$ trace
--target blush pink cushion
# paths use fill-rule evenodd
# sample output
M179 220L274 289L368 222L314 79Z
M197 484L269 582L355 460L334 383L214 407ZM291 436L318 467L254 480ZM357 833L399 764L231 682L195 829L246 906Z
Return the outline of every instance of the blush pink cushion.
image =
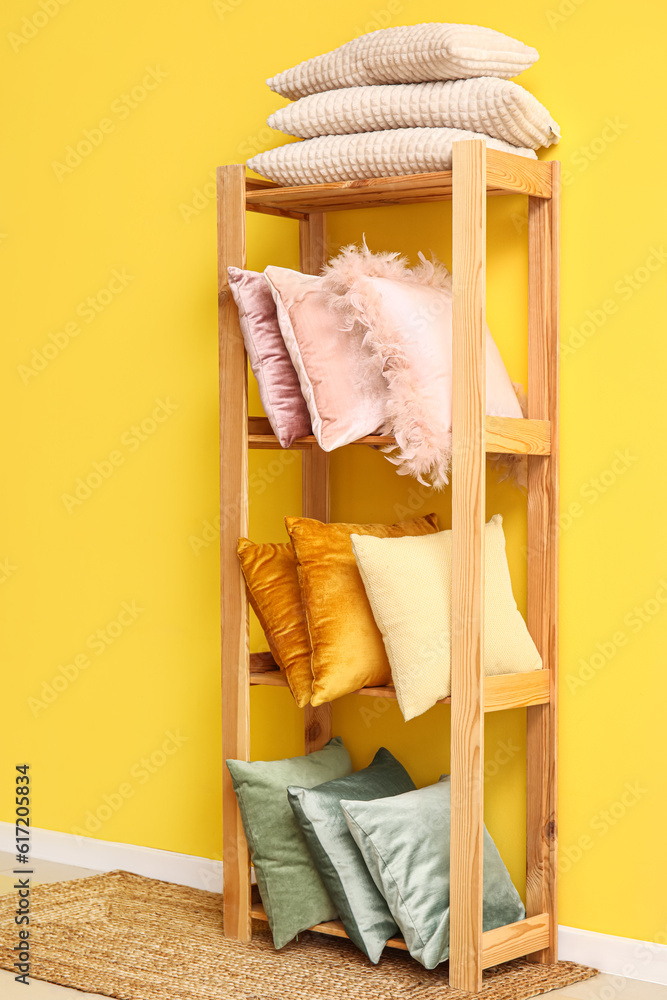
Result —
M367 435L387 432L386 396L387 390L379 368L373 367L370 353L360 337L354 336L329 305L329 297L324 291L322 278L279 267L268 266L265 275L276 305L282 335L297 373L302 392L310 413L313 433L323 450L330 451Z
M239 312L240 324L251 367L258 384L260 399L266 415L282 447L288 449L295 439L310 434L311 428L309 412L300 390L299 380L282 336L273 298L263 274L234 267L228 267L229 285Z

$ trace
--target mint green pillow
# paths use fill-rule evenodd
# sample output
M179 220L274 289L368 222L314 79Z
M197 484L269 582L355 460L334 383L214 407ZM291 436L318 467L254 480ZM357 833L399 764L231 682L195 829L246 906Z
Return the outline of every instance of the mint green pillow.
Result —
M272 761L254 761L226 760L237 798L260 893L272 932L275 948L281 948L302 931L320 922L335 919L337 913L313 862L304 837L290 807L287 797L287 786L295 784L308 788L349 774L352 769L350 757L340 738L335 736L322 749L305 756Z
M370 802L343 800L341 805L351 833L361 851L369 871L402 932L411 955L427 969L434 968L448 957L449 947L450 795L450 781L447 775L436 784L400 795ZM485 827L484 834L483 931L524 919L525 909L493 841Z
M369 800L391 796L412 790L416 787L405 769L387 749L381 747L369 766L348 776L332 780L312 788L289 786L288 798L325 886L336 908L350 939L366 954L373 963L377 963L388 939L397 934L398 928L382 895L371 878L362 856L349 831L340 804L341 799Z

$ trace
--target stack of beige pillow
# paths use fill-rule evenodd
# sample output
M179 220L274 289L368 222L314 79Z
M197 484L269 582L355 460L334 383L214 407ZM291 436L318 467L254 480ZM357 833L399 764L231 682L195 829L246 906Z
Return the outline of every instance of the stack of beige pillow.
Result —
M268 125L305 141L280 146L257 155L248 161L249 168L283 185L312 184L451 169L452 141L483 137L489 147L535 158L535 149L559 142L560 128L534 96L510 79L536 63L538 51L493 29L469 25L430 23L382 29L355 39L326 54L311 58L267 80L270 89L294 102L270 115Z

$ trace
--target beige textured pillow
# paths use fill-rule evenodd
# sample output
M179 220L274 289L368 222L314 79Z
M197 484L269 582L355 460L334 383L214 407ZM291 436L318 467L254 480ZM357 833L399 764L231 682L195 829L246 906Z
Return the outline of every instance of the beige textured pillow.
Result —
M421 82L469 78L490 75L510 79L532 66L540 56L536 50L515 39L489 28L463 24L423 23L382 29L356 38L325 54L307 60L267 80L268 87L282 96L295 99L311 94L340 88L366 85Z
M351 534L352 547L376 623L382 634L401 711L406 721L418 716L451 693L451 611L452 605L451 530L421 537L381 538ZM541 669L542 661L514 600L506 555L501 515L494 515L485 527L485 567L484 672L486 676L526 672Z
M285 133L303 138L312 138L323 135L348 134L402 128L425 127L451 127L485 134L512 144L536 149L559 141L560 129L547 110L533 95L514 82L490 77L476 79L397 85L384 85L348 88L307 96L273 113L267 120L268 125Z
M256 155L247 161L247 166L258 173L282 185L288 186L406 175L416 173L450 170L452 163L452 143L459 140L484 139L487 147L536 159L534 150L518 146L480 134L452 128L402 128L355 134L323 136L281 146Z

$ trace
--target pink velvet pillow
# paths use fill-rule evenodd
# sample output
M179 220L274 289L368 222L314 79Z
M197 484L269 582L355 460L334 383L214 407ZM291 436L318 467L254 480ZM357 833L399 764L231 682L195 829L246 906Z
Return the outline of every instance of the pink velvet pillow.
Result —
M297 373L302 392L310 413L313 433L323 450L331 451L366 435L388 432L386 406L387 388L379 368L373 367L371 353L359 337L352 332L330 307L330 296L325 292L323 278L269 265L264 273L274 299L283 338Z
M272 295L263 274L234 267L228 267L229 285L239 312L240 325L251 367L258 384L260 399L266 415L282 447L288 449L295 439L311 433L310 416L299 386L299 381L282 336Z

